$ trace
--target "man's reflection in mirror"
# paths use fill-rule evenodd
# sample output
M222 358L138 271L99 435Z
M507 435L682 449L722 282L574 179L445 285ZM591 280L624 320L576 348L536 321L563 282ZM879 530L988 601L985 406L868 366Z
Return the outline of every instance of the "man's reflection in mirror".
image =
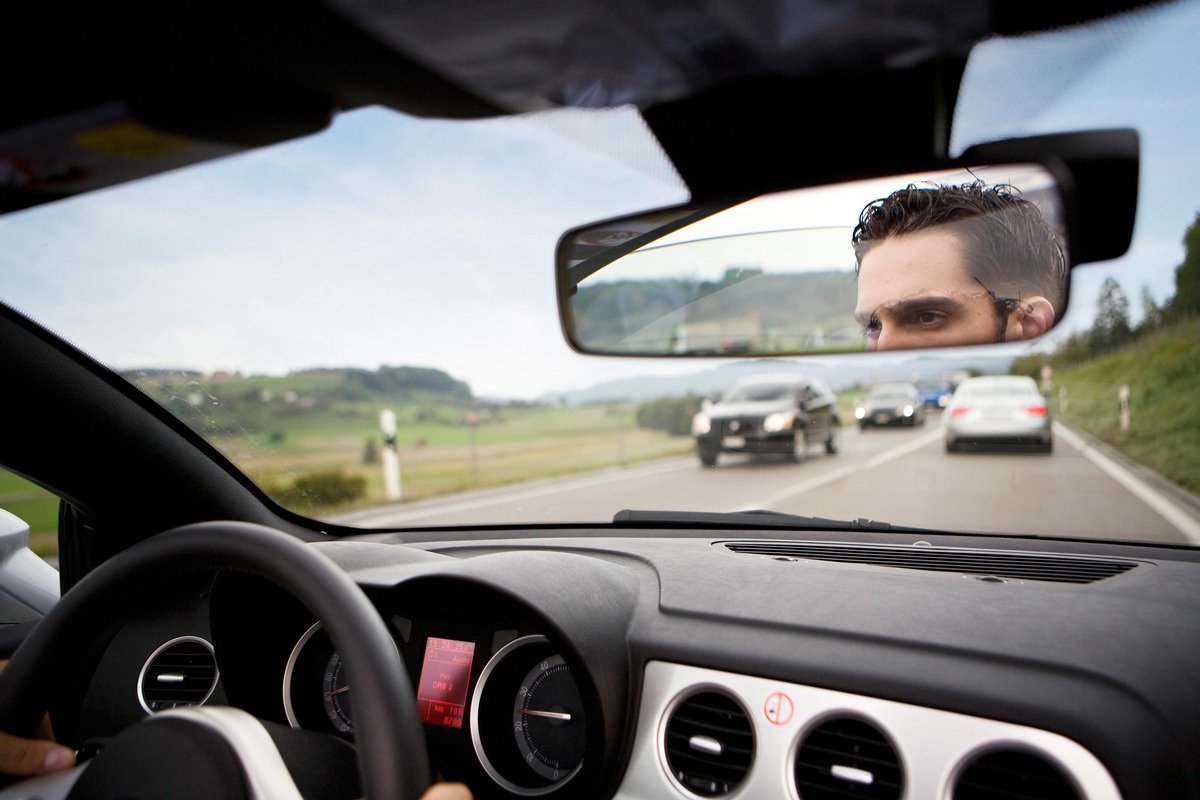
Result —
M936 186L910 185L866 206L853 233L858 287L855 317L867 336L868 350L905 349L1026 340L1047 332L1062 308L1066 275L1062 246L1036 206L1008 185L986 186L980 181L960 185Z

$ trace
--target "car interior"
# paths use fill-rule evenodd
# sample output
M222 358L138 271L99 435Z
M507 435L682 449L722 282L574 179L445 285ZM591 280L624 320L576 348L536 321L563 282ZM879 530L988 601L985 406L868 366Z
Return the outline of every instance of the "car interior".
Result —
M542 518L369 524L287 508L229 450L138 386L24 296L63 291L52 269L21 274L0 265L0 364L8 423L0 441L0 467L56 495L59 599L47 614L10 614L6 669L0 674L0 731L30 737L48 712L56 739L79 753L75 770L6 784L0 798L418 798L435 781L464 783L477 798L1088 799L1200 798L1200 549L1175 527L1043 530L1021 495L1027 484L1053 485L1056 504L1088 503L1065 470L987 482L971 476L988 455L944 454L941 438L923 439L929 458L952 458L965 503L952 524L877 516L868 502L785 511L721 500L731 487L796 470L777 493L793 497L820 468L834 491L860 470L847 451L860 435L852 401L808 463L781 465L723 452L720 465L681 459L702 481L687 500L609 504L594 519L565 499ZM1143 225L1157 134L1132 119L1076 126L1065 98L1113 53L1068 37L1112 25L1152 37L1178 15L1196 26L1196 3L1007 4L991 2L596 2L443 4L420 0L273 0L241 3L21 3L8 11L10 37L0 54L10 79L0 120L0 224L33 224L59 208L65 216L44 234L86 249L81 203L119 197L124 186L163 187L162 205L186 201L163 178L236 164L243 155L302 142L362 108L454 126L580 110L634 109L687 195L607 210L560 226L562 239L542 241L540 317L490 332L498 339L531 325L603 365L612 354L700 370L708 356L829 359L796 337L714 350L715 337L687 352L639 317L622 340L580 321L588 278L640 247L758 197L919 173L1034 164L1052 181L1069 253L1071 306L1085 306L1087 270L1122 257ZM964 140L965 84L985 43L1016 41L1060 54L1030 65L1056 82L1026 128ZM919 424L874 429L860 437L884 448L898 436L936 436L941 407L926 406ZM926 468L879 460L871 479L907 488ZM861 342L826 336L821 345L854 365L867 363ZM442 295L461 318L476 313L465 292L447 273ZM186 267L148 250L143 282ZM387 285L403 288L423 254L387 267ZM990 520L973 491L1013 508L1013 520ZM1034 471L1073 450L1056 438L1054 455L1013 458ZM32 256L2 228L6 265ZM633 238L598 244L593 232L625 227ZM1194 88L1171 101L1197 121ZM529 505L554 484L518 486ZM261 253L247 246L241 274L251 274ZM436 335L407 345L416 364ZM290 314L264 295L260 315ZM189 307L196 318L218 314L198 299ZM318 314L298 321L315 330L329 324ZM1171 168L1195 175L1195 155ZM500 266L478 281L508 280ZM1057 56L1077 72L1054 73Z

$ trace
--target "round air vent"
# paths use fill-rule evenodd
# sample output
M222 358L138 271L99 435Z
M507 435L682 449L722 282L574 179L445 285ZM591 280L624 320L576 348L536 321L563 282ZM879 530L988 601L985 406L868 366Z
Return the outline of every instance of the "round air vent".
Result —
M754 758L754 735L748 716L739 703L726 694L711 691L690 696L674 709L667 724L664 744L667 762L673 777L682 787L694 794L706 797L715 797L732 793L748 774Z
M952 800L1080 800L1081 796L1070 779L1061 768L1041 755L1025 750L994 750L970 759L960 770L954 784Z
M829 798L868 798L872 800L892 800L904 795L904 776L898 753L886 735L874 725L857 718L841 717L827 720L809 732L800 744L795 757L794 774L797 791L802 800L825 800Z
M139 679L138 694L141 705L149 713L180 707L201 705L208 699L216 685L218 675L213 646L200 637L180 637L164 643L152 654L143 667Z

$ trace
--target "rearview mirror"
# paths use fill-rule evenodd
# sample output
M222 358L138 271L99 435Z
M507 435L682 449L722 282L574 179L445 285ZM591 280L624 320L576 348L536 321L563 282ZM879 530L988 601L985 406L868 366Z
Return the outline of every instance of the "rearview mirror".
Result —
M582 352L642 356L766 356L932 347L1023 340L1042 335L1063 317L1067 290L1066 223L1060 183L1047 168L1034 164L1004 164L909 174L764 195L738 202L668 209L572 230L559 243L557 262L560 310L568 341Z

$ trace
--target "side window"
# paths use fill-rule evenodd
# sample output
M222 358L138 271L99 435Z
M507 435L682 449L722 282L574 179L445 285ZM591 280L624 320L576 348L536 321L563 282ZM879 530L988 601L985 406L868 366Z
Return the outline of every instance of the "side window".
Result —
M52 493L0 467L0 508L18 517L30 526L30 531L28 547L36 554L54 564L58 554L58 518L59 498Z
M59 574L56 569L58 552L58 517L59 499L53 494L8 471L0 469L0 626L37 620L47 612L58 600L60 588Z

